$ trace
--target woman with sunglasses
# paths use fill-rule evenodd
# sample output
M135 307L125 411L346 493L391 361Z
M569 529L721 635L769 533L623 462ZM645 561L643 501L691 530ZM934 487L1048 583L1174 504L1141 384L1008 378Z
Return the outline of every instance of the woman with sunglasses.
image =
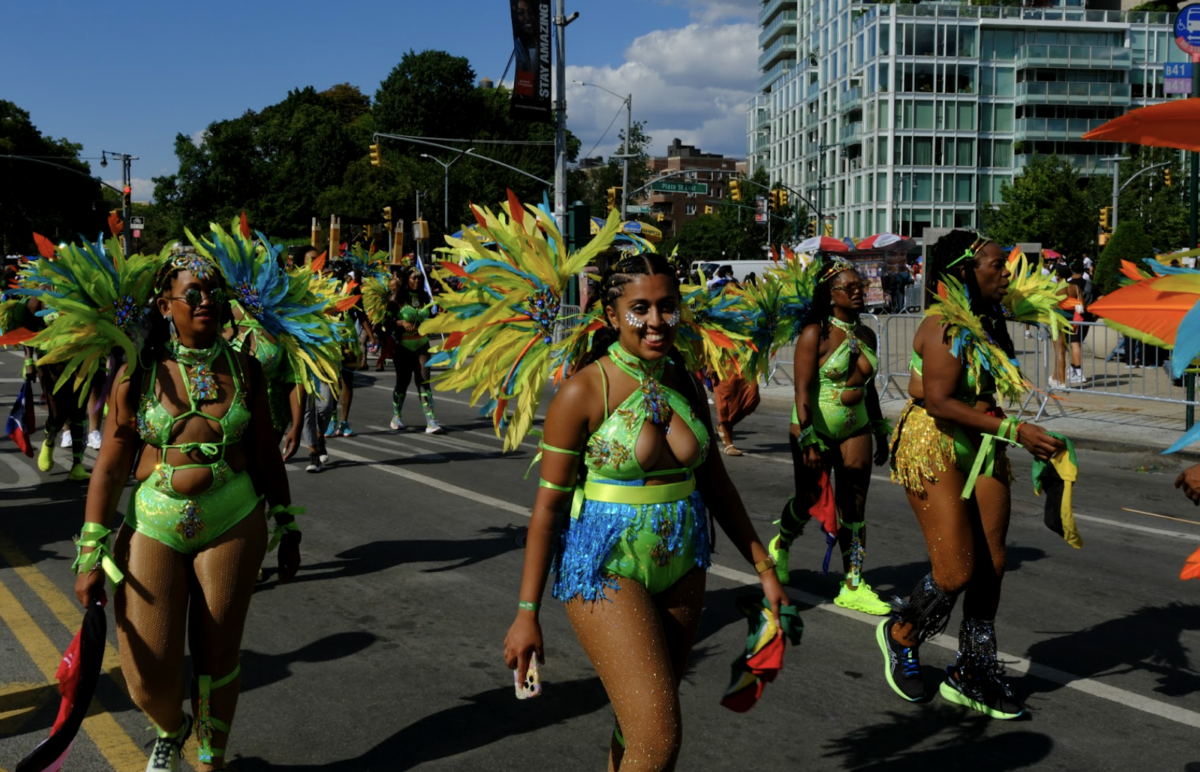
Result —
M1062 450L1064 443L1034 424L1007 417L998 405L998 396L1018 402L1025 388L1006 321L1053 323L1053 302L1037 314L1023 314L1013 296L1031 297L1030 277L1011 274L1006 256L996 243L971 231L955 230L938 240L927 262L926 317L914 337L909 390L912 397L902 412L892 439L892 480L903 485L925 539L932 566L893 615L877 627L877 640L884 655L886 682L907 701L922 701L926 693L918 659L919 645L945 630L958 595L965 596L957 659L947 670L939 691L943 698L1001 720L1023 715L1025 706L1010 692L997 656L995 625L1006 558L1005 543L1011 512L1011 471L1004 449L1005 443L1020 445L1042 461Z
M887 431L874 381L877 362L875 333L858 322L865 303L865 285L851 262L835 256L819 270L813 300L796 344L794 371L795 399L789 436L793 460L795 495L784 505L779 533L769 544L780 580L786 584L790 578L788 567L791 546L808 522L809 511L822 496L822 487L836 482L833 496L835 514L824 523L828 545L823 567L825 571L835 542L841 553L844 577L834 601L839 606L877 615L889 614L892 608L874 592L861 575L866 544L865 503L873 463L881 465L887 460Z
M132 699L153 723L158 735L146 770L176 770L183 744L196 727L201 770L222 768L240 686L240 644L257 572L268 547L267 515L277 519L273 542L279 541L280 582L290 581L298 570L300 534L294 522L289 486L273 430L263 373L255 359L233 351L220 334L228 316L226 281L211 258L177 246L156 274L155 330L138 361L121 367L111 394L105 435L90 485L81 537L76 594L81 603L104 599L104 574L120 579L114 595L122 669ZM132 470L138 482L121 528L110 551L107 528ZM192 717L182 712L185 637L192 659Z

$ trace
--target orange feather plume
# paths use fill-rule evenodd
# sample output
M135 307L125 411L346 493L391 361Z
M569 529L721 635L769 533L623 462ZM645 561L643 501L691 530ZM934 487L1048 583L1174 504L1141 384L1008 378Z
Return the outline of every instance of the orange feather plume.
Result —
M55 260L57 251L55 245L47 238L35 232L32 235L40 255L44 258L50 260Z
M1200 549L1197 549L1187 560L1180 574L1180 580L1186 580L1192 578L1200 578Z

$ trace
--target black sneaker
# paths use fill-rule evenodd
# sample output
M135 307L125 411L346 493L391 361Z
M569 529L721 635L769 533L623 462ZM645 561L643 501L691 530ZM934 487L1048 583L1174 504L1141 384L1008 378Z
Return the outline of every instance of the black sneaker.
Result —
M305 471L309 473L320 473L323 468L323 464L318 454L310 454L310 461Z
M996 719L1009 720L1017 718L1025 714L1025 707L1013 695L998 673L982 679L976 684L960 678L957 668L950 666L939 690L942 697L949 701L975 710Z
M193 720L190 715L184 714L184 725L169 737L159 736L154 743L145 772L177 772L180 765L180 757L185 743L191 733L193 726Z
M885 674L888 685L899 695L907 701L916 702L926 698L926 689L921 673L916 648L904 646L893 639L890 632L896 620L889 618L882 621L877 628L877 641L885 656Z

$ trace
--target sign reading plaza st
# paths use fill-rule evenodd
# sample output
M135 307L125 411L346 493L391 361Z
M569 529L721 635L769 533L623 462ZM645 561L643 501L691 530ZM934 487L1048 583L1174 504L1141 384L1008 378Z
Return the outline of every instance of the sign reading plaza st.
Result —
M695 183L672 181L655 181L651 183L651 189L656 192L673 193L687 193L708 195L708 183Z

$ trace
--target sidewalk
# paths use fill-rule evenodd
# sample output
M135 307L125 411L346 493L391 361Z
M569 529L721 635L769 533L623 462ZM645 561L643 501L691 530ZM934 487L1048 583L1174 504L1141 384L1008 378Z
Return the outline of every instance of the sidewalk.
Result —
M1079 448L1113 452L1147 452L1160 453L1181 437L1184 430L1184 409L1179 405L1101 395L1067 393L1056 395L1056 400L1065 410L1065 416L1052 404L1048 406L1042 418L1037 423L1044 428L1058 432L1071 438ZM770 385L760 389L761 410L782 414L790 414L794 397L793 386L789 375L780 368ZM904 399L895 396L900 390L894 382L890 389L890 395L881 402L884 415L894 421L906 403L907 392ZM1200 444L1172 456L1200 461ZM1038 401L1033 400L1025 417L1032 419L1038 408ZM900 378L897 382L907 386L907 378Z

